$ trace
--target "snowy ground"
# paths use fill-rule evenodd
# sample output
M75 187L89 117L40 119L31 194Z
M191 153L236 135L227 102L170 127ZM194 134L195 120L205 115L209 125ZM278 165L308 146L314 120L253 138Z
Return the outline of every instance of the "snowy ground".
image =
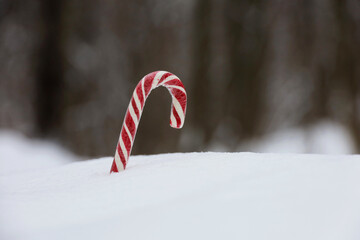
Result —
M163 239L317 239L360 240L360 155L257 154L253 153L204 153L168 154L131 157L127 170L117 174L109 174L112 157L72 163L67 160L69 156L60 149L41 154L51 156L58 150L58 158L48 157L54 163L37 169L19 163L25 158L18 158L17 171L0 171L0 239ZM12 166L4 157L0 150L1 167ZM36 162L39 156L32 152L35 157L30 154L29 160Z

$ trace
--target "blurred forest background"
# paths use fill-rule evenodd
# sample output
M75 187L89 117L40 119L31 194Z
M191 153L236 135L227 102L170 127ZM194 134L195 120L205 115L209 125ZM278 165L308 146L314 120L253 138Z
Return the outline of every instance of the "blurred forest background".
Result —
M188 110L183 130L174 130L168 126L171 98L165 89L158 89L150 95L141 122L133 150L133 154L146 154L181 151L204 151L208 150L235 151L265 150L253 146L262 141L285 143L279 147L285 151L300 150L286 144L293 142L302 146L302 152L320 152L316 138L323 136L326 141L335 140L326 147L330 149L345 143L351 153L360 152L360 0L184 0L70 0L0 0L0 128L17 130L31 137L56 140L79 155L94 156L109 156L114 153L124 115L134 87L143 76L155 70L166 70L175 74L183 81L188 93ZM276 151L275 147L266 150ZM341 138L335 132L341 132Z

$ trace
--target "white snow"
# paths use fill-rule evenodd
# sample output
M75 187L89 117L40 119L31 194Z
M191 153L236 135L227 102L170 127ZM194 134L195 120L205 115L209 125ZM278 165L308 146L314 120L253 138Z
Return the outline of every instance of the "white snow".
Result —
M73 161L80 160L80 158L72 154L54 143L48 141L32 140L26 138L22 135L13 131L5 130L0 130L0 175L19 173L26 171L38 170L58 166Z
M278 153L308 153L331 154L351 154L356 152L353 140L349 131L345 127L338 123L330 121L321 121L306 128L291 128L278 130L261 138L246 143L242 143L238 150L243 151L245 148L247 151L260 152L267 153L265 152Z
M8 172L1 170L0 179L0 239L8 240L15 239L143 239L245 239L255 240L266 239L283 240L293 239L360 240L360 155L263 154L245 153L180 153L145 156L131 156L127 170L121 173L109 174L112 161L111 157L79 162L69 162L67 154L62 150L57 152L50 150L47 167L39 166L39 162L43 162L43 148L26 146L26 139L21 140L25 145L19 144L14 137L12 145L24 147L30 153L12 157L11 149L0 148L1 164ZM33 168L17 166L17 171L10 171L14 160L35 163ZM5 156L12 161L6 161Z

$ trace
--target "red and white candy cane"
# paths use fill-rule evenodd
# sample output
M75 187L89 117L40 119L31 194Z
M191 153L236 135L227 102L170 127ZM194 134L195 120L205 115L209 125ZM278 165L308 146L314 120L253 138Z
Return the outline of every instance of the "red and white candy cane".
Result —
M113 162L110 172L118 172L125 169L131 152L137 129L146 100L152 90L160 86L166 87L169 91L172 97L172 102L170 120L170 126L174 128L182 128L185 118L187 98L185 89L179 78L173 74L165 71L156 71L145 76L138 84L135 89L127 110L117 145Z

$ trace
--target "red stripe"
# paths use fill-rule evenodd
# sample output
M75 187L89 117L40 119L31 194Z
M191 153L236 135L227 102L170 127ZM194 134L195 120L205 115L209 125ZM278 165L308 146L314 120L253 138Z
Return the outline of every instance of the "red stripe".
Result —
M167 85L172 89L171 90L172 95L176 97L180 104L183 110L184 114L185 114L187 98L186 93L180 90L175 88L171 88L171 86L172 85L178 86L183 88L185 92L185 88L181 81L179 79L175 79L170 81L164 84Z
M144 86L145 94L145 98L147 97L151 89L152 83L157 72L153 72L153 73L147 75L144 80Z
M174 116L177 122L177 127L178 129L181 125L181 120L174 106L172 110L174 115Z
M171 88L171 92L173 96L175 96L178 101L179 102L184 113L185 113L186 104L187 98L186 94L182 91L178 89L174 88Z
M121 133L121 137L124 143L126 149L128 153L129 156L130 154L131 146L132 144L127 133L125 132L127 131L122 131Z
M115 158L114 158L110 172L110 173L114 172L118 172L118 169L116 165Z
M171 80L163 84L166 86L172 87L170 86L173 85L181 87L185 88L184 87L180 80L176 78L176 79Z
M121 149L120 144L121 143L118 143L117 148L117 152L119 153L120 159L123 165L123 166L125 170L126 164L126 159Z
M163 75L159 81L158 84L162 84L160 83L162 82L168 77L174 75L170 73L167 73L163 74Z
M141 81L140 81L136 88L136 92L140 101L141 105L142 108L144 105L144 99L142 91L142 86Z
M132 106L137 117L139 120L140 114L140 113L136 105L134 98L132 98L131 101Z
M130 133L131 133L132 137L134 138L136 131L136 127L134 121L133 121L131 116L129 112L127 110L127 113L125 119L125 124L126 124L128 128Z

